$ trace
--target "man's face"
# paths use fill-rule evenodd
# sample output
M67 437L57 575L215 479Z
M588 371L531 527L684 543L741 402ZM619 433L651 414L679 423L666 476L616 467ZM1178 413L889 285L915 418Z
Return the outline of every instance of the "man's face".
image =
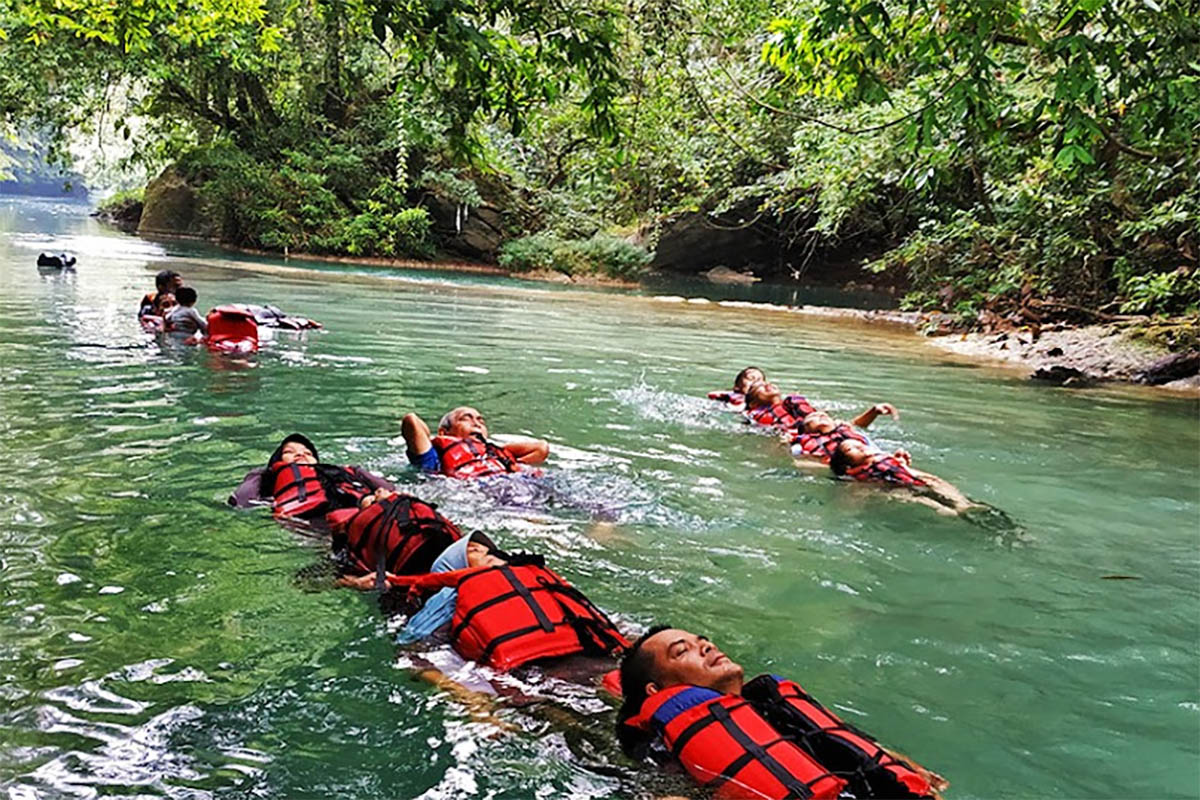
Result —
M184 285L184 280L181 275L175 275L171 280L169 290L173 292L180 288Z
M667 629L656 634L642 644L642 649L653 658L656 680L647 688L650 694L679 684L689 684L728 693L740 693L744 672L743 668L726 656L706 638L680 629Z
M446 433L456 437L466 437L475 435L487 438L488 430L483 416L476 409L469 407L460 407L453 412L451 423Z
M293 441L286 443L281 452L281 461L288 464L292 463L313 464L317 463L315 456L308 447L299 442Z
M832 432L836 426L834 420L825 412L817 411L805 417L803 423L805 432L812 434L824 434Z

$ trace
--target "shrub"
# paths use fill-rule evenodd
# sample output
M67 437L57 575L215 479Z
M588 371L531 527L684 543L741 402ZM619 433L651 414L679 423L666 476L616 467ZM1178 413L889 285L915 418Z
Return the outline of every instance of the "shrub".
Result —
M557 271L569 275L600 274L619 279L634 279L644 271L652 256L646 250L618 237L599 233L586 240L564 240L552 233L544 231L507 242L501 246L498 261L501 266L514 272L545 271Z

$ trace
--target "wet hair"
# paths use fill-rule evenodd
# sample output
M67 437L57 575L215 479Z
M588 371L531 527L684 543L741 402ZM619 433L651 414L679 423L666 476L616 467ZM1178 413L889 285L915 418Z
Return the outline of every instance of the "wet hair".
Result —
M197 293L194 288L185 286L178 289L175 293L176 299L181 305L190 306L196 302L197 298Z
M439 432L448 431L455 421L457 417L458 407L445 413L439 421L437 430Z
M156 288L161 291L167 288L176 277L179 277L179 273L169 269L158 272L155 279Z
M838 476L844 476L848 470L852 465L846 451L846 445L849 440L842 440L838 445L832 454L830 460L830 467L834 474Z
M617 724L617 739L624 752L634 758L644 757L649 738L645 732L626 724L627 720L637 715L648 696L645 690L646 684L656 680L655 662L652 656L642 649L648 639L673 626L660 624L652 627L626 650L619 667L619 672L623 703L618 713Z
M747 366L738 373L733 384L734 391L745 391L739 388L741 385L743 380L749 372L756 371L765 376L763 370L755 366Z

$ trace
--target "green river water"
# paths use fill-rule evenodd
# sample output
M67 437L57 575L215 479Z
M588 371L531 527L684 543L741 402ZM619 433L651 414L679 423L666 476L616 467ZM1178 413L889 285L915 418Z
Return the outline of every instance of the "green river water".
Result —
M76 206L0 201L0 617L0 793L11 797L528 798L641 796L661 789L606 742L613 715L602 705L576 700L570 725L510 708L499 713L515 730L498 730L408 674L371 596L297 581L296 572L322 558L321 544L277 525L265 511L235 512L223 504L230 489L291 430L309 432L328 461L363 464L436 501L451 519L487 529L510 548L535 550L632 629L663 620L708 634L753 674L768 670L795 678L842 715L950 779L949 798L1200 797L1200 428L1197 401L1130 387L1076 391L1047 388L942 355L908 331L711 304L665 303L640 294L584 292L490 277L327 267L316 273L264 272L189 244L156 244L104 230ZM777 381L847 415L875 400L899 405L901 421L879 420L874 435L1014 518L1023 533L990 531L792 466L782 447L700 398L752 362ZM460 402L478 405L496 432L544 435L555 449L542 484L499 502L480 487L420 477L406 466L397 420L408 409L433 419ZM162 347L138 328L133 311L158 270L171 265L199 290L201 309L225 302L268 302L324 322L325 332L278 336L242 363L184 347ZM71 249L80 259L77 271L43 275L33 266L38 251Z

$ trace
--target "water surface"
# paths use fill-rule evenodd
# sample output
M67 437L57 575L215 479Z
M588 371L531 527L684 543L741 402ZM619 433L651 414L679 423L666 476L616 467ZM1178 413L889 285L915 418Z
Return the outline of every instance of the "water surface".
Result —
M290 430L308 431L329 460L364 464L437 501L451 518L490 530L509 547L547 552L559 569L628 626L667 621L708 634L749 669L791 675L849 719L950 778L950 797L1195 797L1200 795L1200 504L1197 402L1134 388L1052 390L936 352L907 331L615 293L586 293L492 277L328 267L318 273L254 271L283 263L242 261L193 245L151 243L101 229L74 206L5 200L0 202L0 452L7 466L0 483L0 789L12 797L635 797L652 784L605 744L610 716L595 712L569 725L514 710L500 712L518 731L499 732L402 670L371 597L295 581L295 573L322 558L321 543L278 526L264 512L235 513L223 505L229 489ZM848 417L875 400L898 404L902 420L877 422L876 437L1018 520L1022 536L997 534L790 466L782 447L698 398L749 362ZM482 408L495 431L544 435L555 449L544 485L499 507L479 488L424 479L409 470L397 440L399 416L412 409L431 419L465 401ZM206 307L228 301L270 302L326 323L325 332L274 337L257 356L237 362L184 347L164 347L139 331L132 313L159 268L182 270ZM80 258L76 272L40 274L33 262L40 249L72 249Z

